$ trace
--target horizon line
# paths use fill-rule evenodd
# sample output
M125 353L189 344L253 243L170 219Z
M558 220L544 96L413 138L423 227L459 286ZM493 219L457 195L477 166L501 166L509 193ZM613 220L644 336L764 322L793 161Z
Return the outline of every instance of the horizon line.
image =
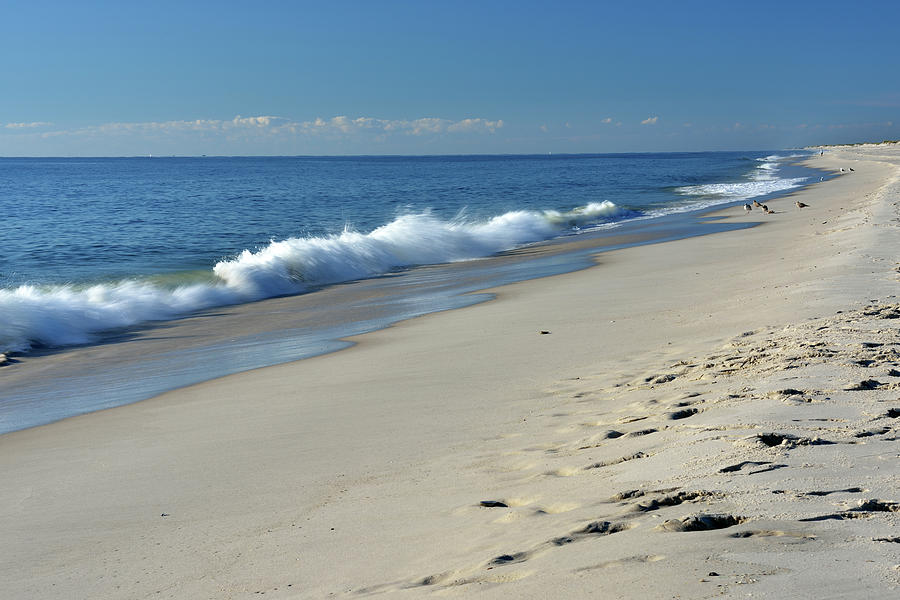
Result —
M134 159L173 158L426 158L449 157L522 157L623 155L642 154L682 154L756 152L779 150L806 150L818 147L835 147L849 145L878 144L883 142L860 142L855 144L841 144L778 148L748 148L732 150L676 150L654 151L596 152L501 153L448 153L426 154L262 154L176 154L82 155L0 155L0 159Z

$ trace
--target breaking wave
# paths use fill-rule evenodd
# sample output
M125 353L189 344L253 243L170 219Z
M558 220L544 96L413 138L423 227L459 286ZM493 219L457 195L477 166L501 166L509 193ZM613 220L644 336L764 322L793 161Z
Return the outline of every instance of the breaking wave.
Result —
M798 187L807 182L807 177L781 179L775 178L770 179L762 178L744 182L707 184L681 187L676 189L679 194L693 196L704 196L713 197L723 200L744 200Z
M14 289L0 290L0 352L24 351L36 346L59 346L89 343L101 332L149 321L174 319L198 310L308 291L314 287L376 276L399 268L477 259L525 244L546 240L577 229L625 219L638 214L606 201L589 204L571 211L512 211L477 223L463 217L445 221L429 213L406 214L366 234L348 229L333 236L292 238L273 242L255 251L245 250L234 258L217 263L212 270L194 277L192 282L174 286L148 280L132 279L87 286L68 285L56 286L24 285Z
M779 178L777 174L779 169L778 161L800 156L796 155L785 156L777 155L772 155L755 159L759 163L755 169L747 175L747 180L737 182L704 184L679 187L674 190L681 195L705 197L719 201L719 202L745 200L799 187L808 182L807 177Z

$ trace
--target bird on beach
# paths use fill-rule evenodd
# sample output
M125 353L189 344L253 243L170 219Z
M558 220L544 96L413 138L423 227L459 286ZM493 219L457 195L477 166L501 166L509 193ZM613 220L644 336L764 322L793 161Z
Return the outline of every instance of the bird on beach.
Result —
M752 210L752 206L749 204L744 204L744 210L748 212Z
M797 201L796 204L797 207L801 209L809 206L809 205L799 201Z
M769 209L767 205L762 205L762 209L764 210L765 214L774 214L774 211Z
M753 200L753 206L759 208L763 207L762 206L757 200Z
M849 168L849 171L853 172L854 170L853 168Z

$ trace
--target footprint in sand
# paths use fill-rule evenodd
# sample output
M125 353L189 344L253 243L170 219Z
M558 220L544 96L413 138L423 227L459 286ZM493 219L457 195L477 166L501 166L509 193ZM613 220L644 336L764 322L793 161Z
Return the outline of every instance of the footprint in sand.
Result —
M771 448L788 449L792 449L799 446L818 445L830 445L836 443L826 440L815 438L799 437L791 434L773 433L761 433L738 441L737 443L744 445L748 444L755 445L760 445Z
M498 556L491 560L488 564L494 566L512 564L522 562L529 559L533 554L530 552L518 552L511 554L505 554Z
M522 551L496 556L488 562L488 568L524 562L547 550L592 538L612 535L636 527L630 523L614 523L607 521L594 521L579 529L573 531L566 535L548 540L532 550Z
M837 493L863 493L868 490L858 487L851 487L843 489L822 491L816 491L802 492L798 493L798 496L813 496L818 497L825 496Z
M427 576L399 587L405 588L430 587L442 586L447 587L452 586L456 587L478 583L507 583L516 581L529 576L531 572L510 572L472 576L466 576L458 571L451 571ZM369 594L389 591L390 587L386 586L382 588L369 588L360 592Z
M758 538L785 538L796 543L802 543L818 539L815 535L797 532L792 532L777 530L749 530L735 533L730 535L730 537L739 539ZM782 544L786 540L780 540Z
M808 390L799 390L792 388L787 388L771 392L766 395L771 398L778 399L785 402L804 403L810 403L814 402L812 397L816 392Z
M479 506L486 508L508 508L509 506L508 504L502 501L496 500L484 500L479 503Z
M844 388L847 391L868 391L877 389L883 387L893 387L874 379L867 379L869 380L864 380L858 383L852 384Z
M644 420L650 417L646 416L629 416L627 417L623 417L617 420L616 423L621 424L626 424Z
M811 522L827 520L840 520L864 518L870 517L873 513L882 512L900 512L900 503L883 501L876 499L865 499L857 501L855 506L844 511L813 517L803 518L798 520L804 522Z
M661 375L654 375L647 377L645 377L643 381L652 385L657 385L667 383L673 381L678 377L674 374L663 374Z
M784 464L775 464L770 461L744 461L736 464L721 468L718 473L745 472L748 474L754 474L761 473L781 468L788 467ZM756 466L764 467L765 468L749 470Z
M870 515L868 513L852 512L840 512L838 513L834 513L812 517L797 519L801 522L813 522L829 520L841 520L866 518Z
M625 435L624 433L616 430L607 430L607 431L591 437L586 440L588 443L577 448L579 450L594 449L605 445L605 441L596 442L593 440L610 440L619 438Z
M655 428L649 428L647 429L639 430L627 433L627 437L639 437L655 433L659 430Z
M680 410L669 413L666 417L670 420L679 420L691 417L702 411L696 408L686 408Z
M668 494L677 491L679 487L670 487L661 489L649 490L633 489L620 492L610 498L609 502L621 502L632 499L643 497L649 494Z
M744 523L747 519L742 517L726 514L701 514L688 516L680 519L671 519L656 527L657 530L668 532L686 532L705 531L721 529Z
M885 434L891 432L893 428L885 426L881 428L877 429L861 431L854 434L854 438L864 438L876 436Z
M633 506L631 510L637 512L648 512L658 510L665 507L676 506L685 503L713 497L720 497L720 494L716 494L712 492L699 490L695 491L684 491L640 502Z
M561 546L594 536L605 536L610 535L630 529L636 525L625 523L614 523L607 521L595 521L580 529L572 532L568 535L552 539L549 543L555 546Z
M642 452L636 452L636 453L607 461L602 461L594 463L585 467L585 470L601 468L618 464L632 460L648 457L652 455Z

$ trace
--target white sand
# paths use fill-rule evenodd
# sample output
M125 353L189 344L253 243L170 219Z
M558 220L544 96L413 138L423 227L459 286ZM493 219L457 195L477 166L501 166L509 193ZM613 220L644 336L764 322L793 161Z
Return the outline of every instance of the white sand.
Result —
M243 598L251 596L316 598L381 594L387 597L468 596L495 598L700 598L718 595L805 598L891 598L900 586L898 427L900 355L898 281L900 149L878 146L827 150L813 165L855 171L768 205L776 214L730 209L720 214L731 220L766 220L753 229L605 253L594 269L500 288L497 301L421 318L364 337L349 351L219 379L139 403L0 437L0 589L8 598ZM677 531L681 518L711 514L710 531ZM479 501L501 501L506 507L480 507Z

